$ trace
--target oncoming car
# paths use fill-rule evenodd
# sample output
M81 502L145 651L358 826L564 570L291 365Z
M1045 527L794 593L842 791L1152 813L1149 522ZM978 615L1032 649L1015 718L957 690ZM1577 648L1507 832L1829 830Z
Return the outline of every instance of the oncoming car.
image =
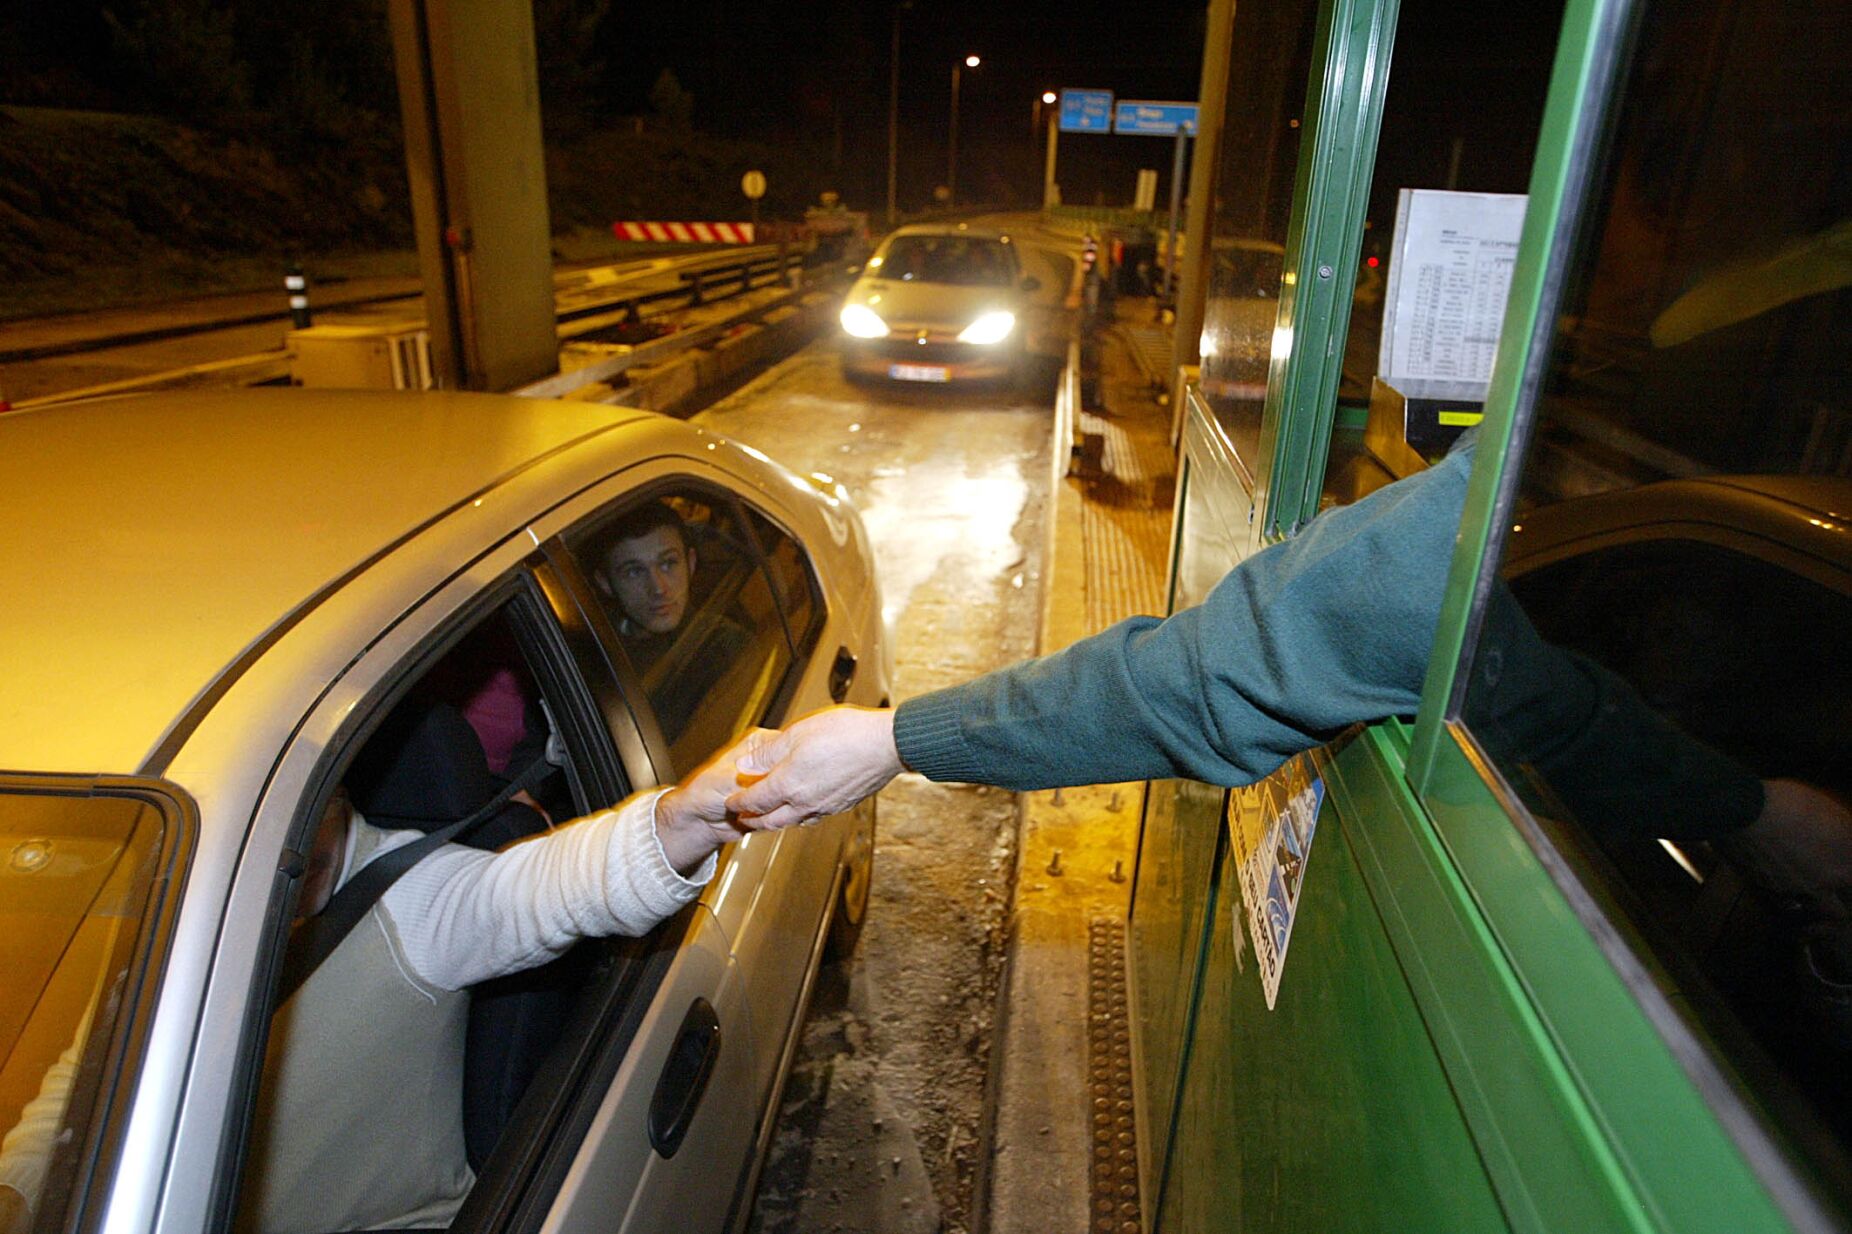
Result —
M1013 241L1003 233L957 225L904 227L894 232L871 258L846 297L841 313L843 366L847 375L940 384L960 380L1010 380L1018 374L1024 354L1026 296L1040 289L1040 280L1023 275Z
M426 1224L478 1229L723 1230L743 1226L820 953L851 942L867 900L873 810L728 844L703 894L642 938L585 938L549 963L469 989L460 1057L377 1029L373 1006L323 1001L360 1025L323 1084L367 1116L335 1128L285 1125L270 1080L295 1036L276 1026L315 861L310 841L338 793L373 824L427 832L494 807L489 823L455 842L507 851L558 824L681 776L746 728L839 700L882 703L890 671L869 549L860 521L836 485L792 475L732 442L644 412L483 395L237 391L98 401L0 417L0 507L12 546L0 561L0 644L8 648L0 717L0 1228L160 1231L349 1229L332 1202L350 1182L425 1171L435 1151L414 1129L443 1125L467 1161L447 1163L454 1192ZM672 620L634 636L610 580L643 511L675 546L685 586ZM254 1223L246 1193L256 1159L294 1161L319 1202Z

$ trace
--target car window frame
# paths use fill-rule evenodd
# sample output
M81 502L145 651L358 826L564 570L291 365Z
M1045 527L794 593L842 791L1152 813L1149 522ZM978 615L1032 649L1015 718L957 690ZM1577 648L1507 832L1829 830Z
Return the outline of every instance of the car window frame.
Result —
M381 670L315 760L293 814L267 906L257 968L252 975L208 1211L215 1227L229 1227L240 1192L289 925L299 893L303 848L335 783L398 702L470 633L499 614L508 619L543 695L565 704L553 718L570 752L568 767L576 806L600 799L615 801L654 785L633 783L617 748L619 744L583 675L550 597L559 593L540 578L549 565L542 554L532 550L498 578L437 616L413 649ZM694 918L687 910L662 923L644 939L587 939L619 954L620 963L599 978L604 989L585 995L587 1006L598 996L607 1013L612 996L634 1007L632 1032L668 963L652 966L649 958L658 951L671 962ZM548 1102L523 1098L516 1116L549 1146L558 1140L577 1094L570 1082ZM531 1173L496 1165L505 1152L499 1145L465 1201L466 1209L489 1203L484 1180L519 1199L531 1194ZM622 1058L630 1040L614 1038L615 1024L593 1041L595 1055ZM328 706L328 695L376 652L388 631L381 631L316 705ZM442 598L431 597L393 623L396 629ZM553 1060L551 1055L528 1092L535 1092ZM573 1044L564 1034L553 1054ZM568 1033L582 1022L577 1013L569 1020Z
M735 524L743 531L748 553L777 604L781 629L790 660L754 724L775 725L787 712L828 622L828 605L812 557L803 540L763 506L710 477L685 469L651 477L612 498L545 541L541 548L558 579L575 600L580 619L589 627L603 656L603 667L613 676L641 735L658 782L669 782L677 776L670 748L642 685L642 679L610 617L609 610L574 548L566 542L591 536L629 510L669 495L695 495L715 508L727 507ZM801 646L794 637L788 614L777 591L765 550L745 513L757 512L801 549L816 612Z
M199 834L199 810L190 795L171 782L151 777L0 772L0 792L48 796L131 798L157 810L163 822L159 846L152 856L152 885L128 954L120 1011L115 1015L101 1053L92 1058L88 1047L69 1100L71 1107L87 1097L91 1106L82 1138L75 1147L71 1183L55 1215L41 1206L34 1214L33 1229L84 1229L99 1220L98 1205L108 1205L115 1175L124 1165L122 1151L179 912ZM69 1107L61 1121L69 1122Z

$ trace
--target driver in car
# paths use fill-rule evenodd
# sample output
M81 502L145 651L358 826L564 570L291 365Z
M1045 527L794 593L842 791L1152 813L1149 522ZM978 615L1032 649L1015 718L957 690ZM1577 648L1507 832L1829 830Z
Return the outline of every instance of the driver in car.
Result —
M646 690L664 732L672 741L749 640L745 631L722 615L713 613L695 648L682 646L691 610L692 584L698 564L697 553L681 515L665 502L656 501L630 512L615 526L595 578L596 586L613 604L612 615L627 650L646 679ZM665 671L650 671L662 661Z

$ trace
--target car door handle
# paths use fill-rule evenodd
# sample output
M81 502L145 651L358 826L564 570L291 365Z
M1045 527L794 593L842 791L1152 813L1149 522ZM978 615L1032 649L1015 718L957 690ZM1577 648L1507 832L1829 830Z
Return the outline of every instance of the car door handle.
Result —
M653 1095L649 1112L648 1136L655 1151L666 1159L674 1155L682 1143L718 1059L722 1035L720 1021L712 1005L705 998L696 998L689 1007Z
M858 664L857 657L846 647L840 647L830 672L829 685L830 696L834 702L841 703L846 697Z

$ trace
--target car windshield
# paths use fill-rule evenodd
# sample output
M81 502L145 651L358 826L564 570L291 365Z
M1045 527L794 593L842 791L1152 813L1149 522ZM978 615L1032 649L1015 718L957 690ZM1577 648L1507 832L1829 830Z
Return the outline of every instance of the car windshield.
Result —
M871 260L871 272L890 279L969 286L1004 287L1012 282L1012 270L1007 249L1001 241L958 235L906 236L894 238L878 258Z
M0 1214L23 1211L28 1219L17 1228L52 1228L47 1214L63 1210L94 1114L104 1052L123 1008L132 1001L127 987L167 828L162 812L146 801L124 796L53 795L0 790Z

